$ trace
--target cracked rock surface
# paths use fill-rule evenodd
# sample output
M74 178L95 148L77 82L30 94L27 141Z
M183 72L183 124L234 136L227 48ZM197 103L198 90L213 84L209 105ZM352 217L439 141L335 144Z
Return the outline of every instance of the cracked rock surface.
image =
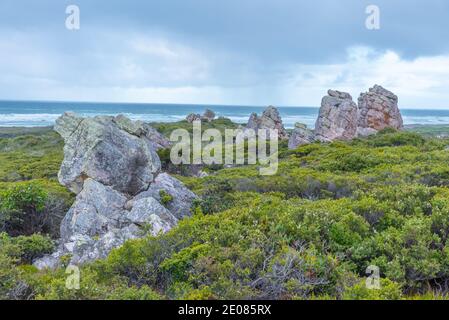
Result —
M358 135L365 136L371 134L388 127L393 128L398 130L403 128L403 120L398 107L398 97L391 92L376 84L373 88L370 88L368 92L360 94L358 101L359 114L358 115Z
M320 141L347 140L354 138L357 130L357 105L354 103L350 94L344 92L329 90L327 96L323 97L319 114L315 127L315 139Z

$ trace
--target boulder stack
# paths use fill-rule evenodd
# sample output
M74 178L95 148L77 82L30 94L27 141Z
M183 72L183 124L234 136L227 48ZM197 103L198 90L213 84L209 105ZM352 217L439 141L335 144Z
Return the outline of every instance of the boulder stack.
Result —
M329 90L327 96L323 97L319 114L315 127L314 133L302 125L295 128L289 141L289 148L294 149L300 145L312 142L316 140L326 142L337 140L349 140L359 136L365 136L374 134L385 128L392 128L399 130L403 128L403 120L398 105L398 97L391 92L376 84L375 86L365 93L361 93L358 102L358 106L354 103L350 94L334 90Z
M199 114L192 113L188 115L187 114L186 121L189 123L193 123L195 121L201 121L201 115Z
M263 113L260 117L255 113L251 114L245 129L252 129L256 131L256 132L261 129L275 129L278 131L278 135L279 139L283 140L284 139L288 139L288 134L283 125L282 120L280 116L277 108L273 106L270 106L265 109Z
M170 230L182 218L190 215L190 207L196 196L178 180L160 171L161 165L156 149L168 142L159 133L148 125L141 122L134 122L123 116L114 117L102 116L91 118L84 118L72 113L66 113L56 121L55 129L65 141L64 158L58 176L60 183L77 194L75 201L61 223L61 239L59 248L55 253L34 261L37 268L53 268L59 266L61 256L70 255L72 264L79 264L106 257L110 250L121 245L124 241L144 235L143 229L150 230L153 235ZM161 200L161 194L169 194L171 199L167 202Z
M354 103L350 94L344 92L329 90L327 96L323 97L319 114L315 127L315 139L321 141L346 140L352 139L356 135L357 127L357 105Z
M378 131L388 127L393 128L398 130L403 128L403 120L398 107L398 97L391 92L376 84L373 88L370 88L368 92L360 94L358 101L359 114L358 115L358 134L363 136L375 133Z

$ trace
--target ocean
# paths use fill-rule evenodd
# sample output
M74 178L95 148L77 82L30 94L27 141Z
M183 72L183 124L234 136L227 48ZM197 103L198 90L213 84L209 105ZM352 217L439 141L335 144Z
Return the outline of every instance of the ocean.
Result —
M0 127L25 127L48 126L53 125L55 120L66 111L72 111L85 116L124 114L134 120L141 120L149 122L174 122L182 120L190 113L203 113L206 108L213 110L217 116L226 117L237 123L246 123L252 111L260 114L266 106L240 106L206 105L168 104L145 104L123 103L101 103L67 102L9 101L0 101ZM449 110L417 109L410 109L402 108L401 112L406 125L442 125L449 124ZM304 123L313 129L318 113L318 107L278 107L281 117L286 128L293 128L296 122Z

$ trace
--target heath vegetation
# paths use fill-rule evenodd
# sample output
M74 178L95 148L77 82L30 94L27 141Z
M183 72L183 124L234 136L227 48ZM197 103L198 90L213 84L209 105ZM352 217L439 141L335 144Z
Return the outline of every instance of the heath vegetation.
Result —
M377 135L349 142L315 143L289 150L280 144L278 173L273 176L260 176L256 165L227 168L204 168L210 174L204 177L176 176L202 198L194 204L192 217L183 220L168 233L129 241L114 251L105 259L81 267L80 290L66 289L66 270L39 271L31 265L33 259L53 251L60 221L73 200L73 196L57 183L57 173L62 157L62 142L58 135L50 131L31 135L15 133L0 139L0 298L7 299L437 299L443 299L449 291L449 141L412 132L385 130ZM380 269L380 290L366 288L366 270L372 264ZM171 124L159 124L157 128L167 135ZM173 199L162 193L162 200L166 205ZM223 119L212 121L211 126L220 127Z

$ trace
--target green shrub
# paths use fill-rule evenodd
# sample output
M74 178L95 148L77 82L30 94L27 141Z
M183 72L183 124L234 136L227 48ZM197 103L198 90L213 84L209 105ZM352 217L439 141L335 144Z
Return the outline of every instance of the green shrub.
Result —
M397 284L393 282L388 279L380 279L380 289L369 289L366 284L366 280L363 280L357 284L352 287L346 289L343 296L344 300L400 300L402 297L401 287Z
M164 190L160 190L159 194L161 203L165 206L166 206L173 200L173 196L172 196Z
M31 181L19 182L0 184L0 231L5 231L14 236L23 235L31 235L34 233L46 233L55 238L59 236L59 226L62 219L73 201L73 196L64 188L54 182L43 180L33 180Z
M195 205L194 215L179 222L177 226L165 234L130 240L112 251L107 258L81 267L80 290L68 290L65 285L67 275L64 268L48 271L39 271L27 264L41 255L52 251L53 243L48 237L24 230L22 222L30 211L42 217L63 216L74 197L55 181L62 154L60 139L45 134L35 138L28 137L0 139L0 181L9 181L0 183L2 225L10 234L0 234L0 298L73 299L400 299L445 299L449 290L446 284L449 278L449 179L447 141L387 129L374 136L349 142L315 143L287 151L284 143L280 148L279 170L275 176L260 176L256 165L222 169L218 167L210 168L210 175L204 178L177 176L202 198ZM370 264L380 267L381 290L371 290L365 285L366 269ZM39 230L55 237L58 217ZM178 125L192 127L186 121L175 124L158 124L165 134ZM222 128L229 121L221 119L204 126ZM161 201L165 206L173 200L168 193L160 192ZM169 150L159 150L162 161L169 163ZM170 168L182 174L192 174L192 169ZM62 262L65 268L71 258L67 255ZM18 180L42 178L23 182Z
M30 236L21 236L14 238L14 242L18 245L21 251L21 262L26 263L32 264L33 260L46 254L51 253L54 249L54 242L49 237L43 236L39 234L34 234Z
M20 230L20 234L30 235L36 232L39 232L39 226L44 223L44 218L42 214L48 195L46 191L41 188L38 184L26 182L16 184L4 191L0 195L0 212L4 226L7 224L17 226L16 228ZM13 229L12 227L5 227L4 230Z

